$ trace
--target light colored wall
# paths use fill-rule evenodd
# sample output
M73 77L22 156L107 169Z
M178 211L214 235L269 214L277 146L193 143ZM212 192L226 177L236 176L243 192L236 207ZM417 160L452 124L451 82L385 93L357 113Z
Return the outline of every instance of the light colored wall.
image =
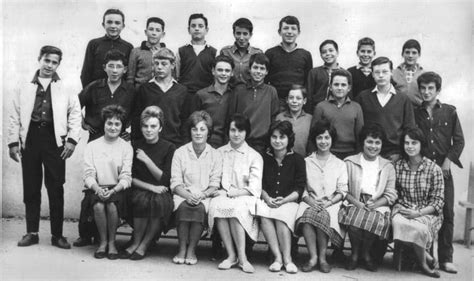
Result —
M3 114L2 131L5 136L13 90L30 81L37 66L37 57L40 47L47 44L56 45L64 51L64 57L58 72L70 91L77 92L81 90L79 77L86 45L89 40L104 34L101 24L103 11L111 7L120 8L126 14L126 26L121 36L136 46L145 38L143 32L147 17L158 16L165 20L167 36L163 40L173 51L190 40L187 31L187 19L190 13L203 12L209 19L208 42L218 49L233 42L231 24L239 17L249 17L255 25L252 44L266 50L281 41L277 33L279 18L288 15L295 15L300 19L302 31L297 43L312 52L315 67L321 64L318 49L319 43L328 38L336 40L340 47L340 65L347 68L357 63L355 52L357 40L367 35L375 39L377 55L390 57L397 66L401 61L401 46L408 39L413 38L421 41L422 47L420 63L427 70L434 70L442 75L444 84L441 99L456 106L464 128L467 144L461 160L467 168L463 170L453 167L456 190L456 202L467 197L467 171L474 151L469 142L472 136L473 102L470 85L472 57L471 40L471 19L472 13L470 1L325 1L259 1L194 1L90 1L68 0L19 1L5 0L3 8ZM3 200L3 216L21 216L25 213L22 202L21 167L9 159L5 138L3 138ZM82 186L81 173L81 158L87 135L84 133L75 153L67 163L67 181L65 185L65 217L78 217ZM465 212L455 203L455 239L461 238ZM45 189L43 195L42 215L48 215L47 199Z

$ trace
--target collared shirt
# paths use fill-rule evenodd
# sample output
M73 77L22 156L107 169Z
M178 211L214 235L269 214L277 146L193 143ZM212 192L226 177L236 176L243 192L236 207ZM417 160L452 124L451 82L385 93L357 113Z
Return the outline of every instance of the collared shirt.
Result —
M262 187L263 160L260 154L249 146L245 141L237 150L231 147L230 142L217 150L222 154L223 161L222 180L221 184L224 190L228 191L232 188L242 189L246 189L255 197L260 198Z
M204 150L198 157L194 150L192 142L189 142L176 150L173 157L171 168L171 172L170 189L173 191L176 187L180 186L194 193L198 193L205 190L209 187L219 187L222 173L222 158L219 152L207 144Z
M359 134L364 124L363 112L361 107L357 102L352 101L348 96L342 106L338 106L336 99L331 95L328 99L317 104L313 114L312 122L313 126L318 120L327 119L336 130L337 134L337 140L331 145L331 151L335 153L354 153L357 151L358 147Z
M53 116L51 96L51 89L50 84L60 79L57 73L54 73L52 77L51 82L45 90L39 80L39 69L35 74L31 82L32 83L37 85L35 96L35 100L33 110L31 116L31 121L36 122L45 122L52 125L53 121Z
M246 83L250 78L249 67L249 62L251 55L264 52L261 49L253 47L249 45L245 51L247 51L243 54L241 53L235 43L235 44L224 47L220 52L221 55L225 55L233 59L234 63L233 76L236 82Z
M267 133L271 123L275 118L279 111L279 100L275 88L270 85L262 83L254 87L250 82L246 84L241 84L237 85L234 91L234 98L231 103L230 112L230 116L234 113L241 113L245 115L249 118L251 125L251 132L248 137L251 140L260 139L265 137Z
M79 95L79 99L81 107L85 107L85 113L84 122L100 132L103 132L103 122L101 116L101 112L104 107L114 104L122 106L125 110L127 114L126 117L127 123L129 122L129 117L131 112L135 94L135 90L132 85L122 81L117 89L112 93L108 84L107 79L99 79L90 84L83 89ZM122 124L124 129L129 124Z
M443 104L438 100L432 110L432 116L430 117L425 104L422 105L415 109L415 120L418 127L422 130L428 141L427 157L434 161L441 166L443 163L446 157L461 168L463 167L459 159L465 144L463 133L459 119L455 107L447 104Z
M295 135L295 140L293 150L297 153L304 157L307 155L307 149L306 151L307 146L312 117L312 115L307 113L303 110L299 116L295 120L289 111L286 111L282 112L277 115L276 120L286 120L290 122L293 126L293 131Z
M267 152L263 154L263 161L264 165L263 172L262 189L266 191L269 196L274 198L279 197L285 197L296 191L300 198L306 185L306 171L304 158L291 150L287 153L280 164L276 160L270 150L267 150Z
M206 88L199 90L196 94L196 110L204 110L209 113L213 121L213 131L209 139L208 138L208 143L215 148L217 148L223 145L225 141L226 137L225 127L227 123L229 106L233 93L229 86L223 94L221 94L215 89L214 84Z
M98 79L107 78L107 74L105 72L103 67L104 63L104 59L107 52L113 49L116 49L122 52L128 60L130 53L133 48L133 45L126 41L120 38L112 39L106 35L105 36L91 40L88 44L86 50L83 66L81 74L81 78L82 86L85 87L90 83Z
M398 195L398 199L397 202L406 208L417 210L430 206L434 207L437 214L442 214L444 203L444 183L442 169L432 161L425 157L423 157L422 161L417 170L412 172L407 161L403 159L400 160L395 163L396 177L396 187Z
M307 185L302 197L311 196L318 199L330 197L333 193L338 193L342 194L344 198L348 191L348 180L347 169L345 163L332 154L331 154L323 167L316 157L316 151L309 156L305 158L307 179Z
M382 93L380 93L376 85L372 91L374 93L376 93L377 98L382 107L384 107L388 102L392 96L392 95L396 95L396 91L393 85L391 83L390 86L388 94Z
M371 75L372 71L371 67L367 65L368 66L364 66L359 63L358 63L356 67L356 69L360 70L365 76L367 76Z

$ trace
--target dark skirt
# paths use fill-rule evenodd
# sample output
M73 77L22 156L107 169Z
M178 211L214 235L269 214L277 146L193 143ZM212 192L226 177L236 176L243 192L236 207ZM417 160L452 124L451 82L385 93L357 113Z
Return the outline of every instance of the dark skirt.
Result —
M108 200L104 201L97 195L95 193L92 189L89 189L85 191L85 200L87 201L87 205L90 206L92 214L93 216L93 208L96 203L111 203L113 202L116 206L119 217L120 218L122 218L126 216L127 212L126 201L124 197L124 191L121 191L113 194ZM115 187L114 186L109 186L105 188L111 189Z
M374 210L370 211L354 206L349 206L340 209L339 214L339 223L346 226L350 226L361 229L378 236L382 239L388 239L389 237L391 223L390 225L390 213L388 212L384 214L380 212Z
M330 241L333 246L340 248L343 244L343 238L339 235L337 231L330 227L330 216L327 210L323 208L319 209L312 207L308 207L304 212L302 216L298 219L296 223L296 227L295 227L297 235L302 236L302 226L305 222L319 229L324 232L328 236Z
M167 226L172 213L174 207L172 197L170 193L166 192L158 194L153 192L137 188L133 188L131 194L131 207L134 218L158 218L161 220L165 227Z
M177 226L180 222L196 222L200 223L204 225L207 225L207 213L206 213L204 204L200 203L198 205L194 206L189 204L185 201L183 201L179 206L175 212L174 214L175 216L175 222Z

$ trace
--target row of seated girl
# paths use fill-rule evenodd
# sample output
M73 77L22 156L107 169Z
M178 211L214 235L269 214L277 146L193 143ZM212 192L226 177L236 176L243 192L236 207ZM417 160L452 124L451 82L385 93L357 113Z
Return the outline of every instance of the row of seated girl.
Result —
M246 235L256 242L261 229L275 259L268 269L276 273L284 269L289 273L296 273L298 269L291 257L291 238L303 236L309 253L309 259L299 268L307 273L318 266L321 272L328 273L332 269L325 258L329 241L336 248L343 247L345 232L349 235L352 252L345 269L354 270L361 259L367 270L376 271L379 260L369 251L377 241L390 240L412 247L423 273L433 277L439 277L435 259L428 251L442 222L443 180L441 169L423 155L424 135L417 129L410 129L403 134L402 149L404 157L394 164L379 155L385 139L384 129L377 125L365 126L360 135L361 152L342 161L329 152L336 136L335 130L325 121L318 121L310 130L310 140L315 142L316 151L306 158L293 152L294 135L291 123L287 121L275 121L269 129L269 149L261 156L245 142L250 130L250 122L244 115L236 114L230 120L227 132L229 143L216 150L206 143L212 131L212 118L204 111L196 111L189 117L189 131L192 141L177 149L159 136L164 121L161 109L156 106L147 107L141 115L141 129L144 139L131 145L119 137L123 124L124 110L119 106L111 105L102 111L105 135L87 145L84 156L84 179L94 211L94 216L100 236L100 244L93 256L99 258L140 260L144 258L151 242L172 227L176 227L178 236L178 252L171 261L177 264L195 265L198 261L195 250L205 228L219 233L228 256L217 267L224 270L237 266L251 274L254 270L246 255ZM133 219L133 242L126 248L118 251L115 244L115 234L123 206L127 200Z

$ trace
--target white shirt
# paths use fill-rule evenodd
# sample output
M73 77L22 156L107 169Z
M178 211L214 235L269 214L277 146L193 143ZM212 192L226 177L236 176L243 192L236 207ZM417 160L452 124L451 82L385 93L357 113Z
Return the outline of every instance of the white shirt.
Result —
M377 98L382 107L384 107L388 102L392 96L393 95L397 94L396 93L394 86L391 84L390 83L390 88L388 93L380 93L378 90L377 86L371 91L374 92L375 92L377 96Z
M364 193L372 195L375 193L377 183L378 175L379 160L378 156L374 161L367 161L362 154L360 155L361 159L362 172L361 185L361 192Z

